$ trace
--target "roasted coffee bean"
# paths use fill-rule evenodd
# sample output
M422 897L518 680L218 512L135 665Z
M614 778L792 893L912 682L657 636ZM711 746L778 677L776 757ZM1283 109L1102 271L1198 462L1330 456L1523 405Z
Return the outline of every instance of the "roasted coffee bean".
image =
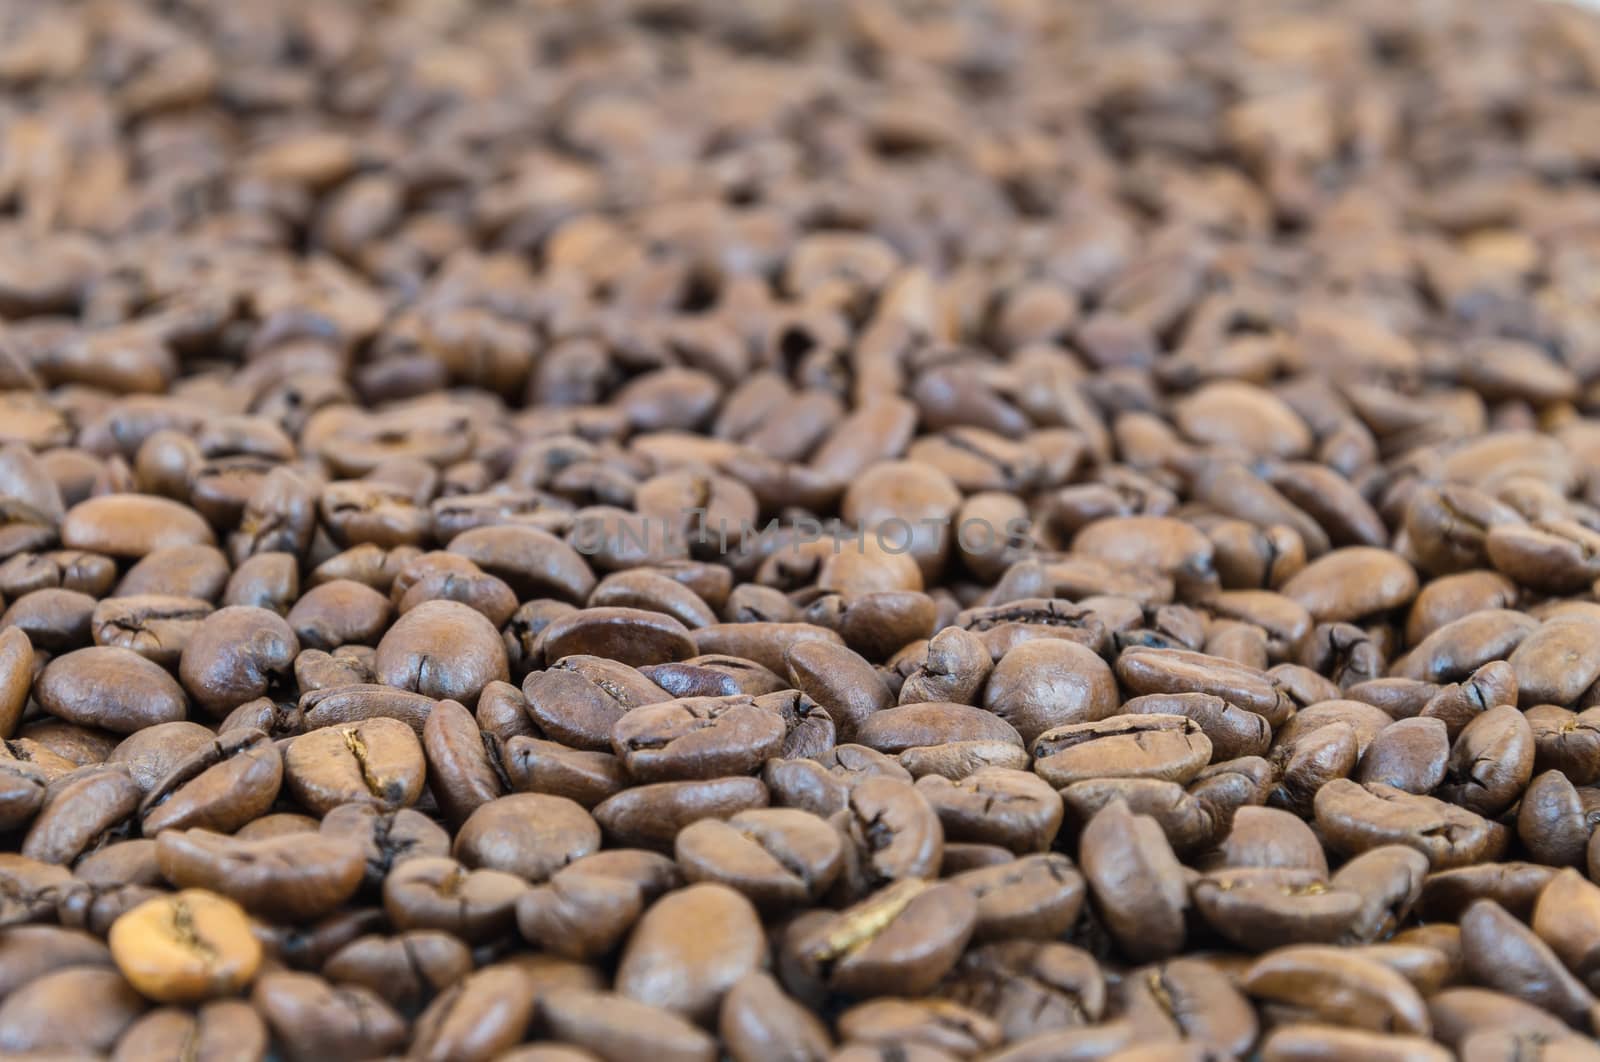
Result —
M1043 780L1026 772L1002 768L983 768L955 782L938 775L927 775L917 780L916 788L938 813L947 841L992 841L1020 854L1048 850L1063 820L1062 800Z
M1460 917L1464 969L1474 981L1521 998L1581 1029L1590 1026L1597 1002L1595 996L1573 975L1544 941L1492 900L1475 901Z
M1534 752L1532 731L1523 714L1513 706L1501 705L1478 716L1462 730L1454 745L1445 782L1439 789L1440 796L1489 818L1496 817L1509 808L1526 788L1533 771Z
M1389 1031L1407 1035L1428 1035L1431 1031L1431 1020L1420 994L1401 976L1381 964L1346 951L1317 946L1303 945L1280 948L1262 957L1245 972L1240 985L1247 994L1336 1025L1350 1025L1375 1031Z
M495 628L480 613L456 601L440 600L423 603L400 617L378 643L373 672L381 683L439 699L452 699L472 708L486 683L510 678L504 647ZM431 655L440 645L449 644L453 650L436 662Z
M1136 647L1124 651L1117 659L1116 672L1125 687L1136 694L1208 693L1237 707L1261 716L1274 728L1286 721L1293 709L1287 695L1263 673L1222 659L1177 649L1148 649Z
M517 925L524 939L552 953L574 959L592 959L611 953L635 924L645 907L645 891L636 883L626 879L588 873L576 868L557 872L550 881L523 894L517 901Z
M630 667L592 657L569 657L548 670L530 675L523 684L530 718L545 736L575 748L611 752L613 727L629 709L672 700L672 695Z
M165 830L156 840L156 854L162 876L176 887L205 889L233 900L249 911L274 921L305 921L329 913L355 893L365 874L366 862L362 849L355 842L330 835L292 833L277 837L245 841L204 830Z
M197 598L159 595L141 595L107 599L97 605L91 617L93 639L96 645L130 650L169 670L175 668L185 647L201 623L213 610L209 602Z
M502 753L500 763L512 788L522 791L544 793L568 798L590 809L626 788L630 781L621 761L612 754L573 749L556 742L517 736L509 740Z
M1258 1035L1258 1020L1248 1000L1214 966L1200 959L1176 959L1134 971L1122 984L1122 1005L1127 1018L1153 1038L1179 1037L1212 1050L1234 1053L1247 1051Z
M1364 784L1370 782L1383 784L1415 794L1429 794L1444 781L1451 758L1451 750L1446 725L1436 718L1403 719L1383 728L1367 747L1352 775L1353 779Z
M417 930L390 936L372 935L358 938L337 951L323 966L321 973L335 983L357 984L372 991L401 1011L413 1010L468 974L472 968L470 950L457 938L441 931Z
M718 1020L718 1032L735 1062L749 1062L772 1057L803 1059L823 1059L830 1053L832 1042L826 1026L803 1006L786 994L776 980L764 972L756 972L743 977L724 997Z
M540 1000L540 1014L548 1030L562 1042L584 1049L587 1057L597 1057L607 1062L618 1062L647 1055L672 1062L713 1062L717 1052L715 1040L695 1025L671 1012L621 995L602 991L563 987Z
M1305 868L1257 868L1219 869L1194 883L1193 902L1208 926L1226 940L1250 952L1264 952L1286 943L1334 943L1348 936L1362 914L1363 897L1351 888L1330 888L1323 873Z
M314 975L275 971L264 975L252 990L251 1001L255 1010L260 1013L289 1058L300 1060L390 1051L404 1043L407 1033L406 1021L369 989L356 985L336 987Z
M997 661L984 687L983 706L1013 725L1027 743L1053 727L1101 721L1115 711L1117 700L1116 683L1111 671L1095 652L1073 642L1059 639L1042 639L1018 644Z
M292 679L292 664L299 647L293 632L282 618L264 609L242 606L231 606L212 613L194 631L184 649L179 670L184 687L198 704L214 715L223 715L241 704L264 695Z
M862 726L872 714L895 704L895 699L887 684L865 659L847 647L822 641L803 641L792 646L786 653L787 674L795 686L822 706L833 720L840 742L853 742ZM990 662L986 649L978 653L982 663L971 668L977 675L975 682L971 674L952 691L965 687L965 697L908 697L903 684L899 700L901 704L921 700L965 700L975 694L989 670ZM930 641L929 666L942 666L933 664L934 650ZM739 692L755 692L742 688Z
M767 960L767 944L754 908L738 892L716 883L694 884L658 899L643 915L624 948L617 969L616 990L627 997L702 1021L714 1017L723 996L741 979L761 968Z
M450 857L423 856L398 862L383 880L384 911L399 929L440 929L475 943L505 934L514 925L516 900L529 889L527 883L513 875L490 869L470 870Z
M1084 904L1084 880L1065 856L1053 853L1024 856L1012 861L976 868L949 876L948 880L971 891L979 905L973 940L984 941L1011 938L1052 938L1069 931L1076 922Z
M141 796L140 788L125 767L87 767L56 780L46 791L43 804L18 849L23 856L49 863L70 864L86 851L98 845L112 832L122 827L137 811Z
M1492 899L1517 916L1525 918L1532 914L1537 899L1556 872L1553 868L1532 863L1497 863L1462 867L1430 874L1425 880L1419 908L1426 917L1454 920L1472 903L1479 899Z
M118 1040L113 1057L120 1059L152 1059L180 1057L187 1052L198 1058L258 1059L266 1057L271 1042L264 1020L246 1003L240 1000L217 1000L201 1005L194 1013L174 1006L152 1010L130 1025Z
M319 831L337 838L351 841L361 848L366 862L365 883L370 890L381 889L390 870L401 863L411 859L446 856L450 850L450 835L440 826L419 812L408 808L386 813L368 802L342 804L329 812L320 822Z
M188 889L171 895L152 899L125 913L112 925L108 941L117 968L140 993L158 1002L194 1002L235 993L252 983L262 962L262 949L243 910L234 902L202 889Z
M978 905L970 892L955 885L905 879L889 885L856 904L808 927L796 922L785 944L797 964L832 990L854 995L893 994L915 995L928 991L952 968L974 930Z
M502 797L482 805L460 825L452 853L466 865L505 871L537 883L546 879L557 870L600 847L600 829L588 812L571 800L557 796L523 793Z
M415 804L424 786L425 764L422 747L410 727L391 718L378 717L350 726L329 726L293 738L283 750L283 779L285 787L304 808L319 815L348 802L368 803L386 812Z
M844 867L843 839L833 827L816 815L796 809L771 808L742 811L727 820L703 819L679 831L675 844L676 858L687 880L717 882L737 890L762 910L784 909L814 902L826 893Z
M1339 778L1322 787L1315 799L1315 821L1320 834L1336 851L1356 855L1379 844L1396 843L1415 848L1429 858L1432 868L1441 870L1500 857L1508 841L1508 832L1502 825L1432 797L1415 795L1378 783L1363 785Z
M103 1057L144 1010L145 1002L116 971L90 967L72 967L45 974L10 994L0 1006L0 1050L23 1058L39 1054L49 1057Z
M679 781L752 773L768 759L782 754L786 730L783 717L754 698L738 695L726 698L689 698L636 708L619 718L613 729L612 746L631 778L641 782Z
M184 719L188 702L180 685L162 668L129 649L94 646L51 659L36 684L35 695L46 711L66 721L105 728L121 734L130 734L150 726Z
M767 806L769 799L767 788L758 778L729 777L699 781L667 782L629 788L605 800L593 809L594 817L608 837L618 844L669 850L679 831L693 822L707 818L728 818L740 811Z
M1547 771L1531 781L1521 800L1516 821L1517 836L1538 862L1553 866L1581 865L1596 824L1600 822L1600 790L1591 787L1577 788L1559 771Z
M1149 778L1186 783L1211 760L1213 747L1197 722L1183 715L1137 714L1113 718L1096 723L1071 724L1046 731L1031 745L1035 771L1046 781L1059 788L1094 777Z
M437 702L430 696L396 689L379 684L361 684L335 686L307 692L301 697L297 707L303 716L304 728L308 730L357 724L376 718L387 718L403 722L420 735L424 732L426 720Z
M1155 820L1134 815L1122 801L1115 801L1097 813L1085 829L1080 844L1080 858L1096 907L1110 934L1129 955L1144 959L1157 959L1173 955L1182 948L1185 935L1184 913L1188 905L1188 887L1181 867Z
M1569 868L1554 874L1539 892L1531 913L1531 927L1538 936L1585 985L1592 993L1600 980L1600 954L1595 951L1596 933L1600 926L1596 916L1600 911L1600 889Z

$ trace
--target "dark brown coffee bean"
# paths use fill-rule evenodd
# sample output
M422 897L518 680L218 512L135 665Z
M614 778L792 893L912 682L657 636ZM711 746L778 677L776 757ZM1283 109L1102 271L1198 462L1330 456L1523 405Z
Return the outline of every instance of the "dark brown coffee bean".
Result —
M391 610L388 600L376 590L349 580L332 580L309 589L287 613L286 620L302 648L330 650L346 644L375 644L390 620Z
M421 794L426 771L422 747L411 728L393 719L378 717L354 725L320 728L290 740L283 752L284 785L297 802L312 814L322 815L339 805L352 802L368 803L386 812L413 804Z
M719 1015L718 1032L735 1062L756 1062L761 1059L779 1057L815 1062L828 1057L832 1043L826 1026L803 1006L786 994L776 980L763 971L746 975L725 995Z
M817 901L830 887L844 867L843 841L837 831L819 816L795 809L772 808L742 811L725 821L705 818L680 830L675 843L676 858L687 880L718 882L737 890L762 910L778 910Z
M1402 719L1380 730L1361 758L1352 776L1355 781L1380 783L1415 794L1429 794L1444 781L1451 756L1448 731L1444 723L1435 718Z
M456 836L453 854L467 865L506 871L536 883L547 879L556 870L599 848L600 828L584 809L566 798L536 794L513 794L483 804L464 822Z
M631 787L607 799L593 809L594 817L608 837L618 844L669 851L678 832L690 823L707 818L726 819L740 811L768 806L768 788L757 778L730 777L699 781L670 782Z
M308 691L300 699L298 709L303 715L303 727L308 730L358 724L372 719L385 718L403 722L420 736L424 731L426 722L437 702L431 696L392 688L381 684L359 683Z
M916 788L933 807L941 821L947 841L992 841L1020 854L1048 850L1061 824L1064 813L1061 798L1042 780L1031 773L1003 768L983 768L955 782L934 774L917 780Z
M64 546L121 557L141 558L158 550L172 547L215 544L213 533L199 514L173 501L148 495L108 494L79 503L66 512L61 525L61 539Z
M99 1055L109 1051L126 1028L144 1011L146 1004L117 971L90 967L72 967L45 974L10 994L0 1006L0 1049L24 1057L35 1052L59 1056Z
M410 859L447 856L450 849L450 837L438 824L413 809L385 812L367 803L350 803L334 808L320 821L319 832L355 843L361 847L366 861L365 884L369 889L379 890L393 867Z
M188 702L180 685L162 668L129 649L94 647L58 656L47 665L36 686L35 694L42 706L53 715L71 722L106 728L117 733L130 734L150 726L184 719Z
M251 728L227 732L179 760L161 780L147 790L139 809L142 833L154 837L163 829L202 828L227 833L264 814L277 797L284 775L284 761L265 733Z
M692 698L636 708L621 717L613 727L612 747L631 777L640 782L681 781L752 773L768 759L782 754L786 730L782 716L751 697L737 696L728 698Z
M1034 770L1046 781L1059 788L1090 778L1125 777L1187 782L1211 760L1212 746L1197 722L1187 717L1152 714L1120 716L1100 722L1060 726L1045 732L1033 744L1030 751L1035 758Z
M1531 915L1538 897L1556 873L1553 868L1530 863L1497 863L1462 867L1430 874L1425 880L1419 910L1428 918L1456 920L1465 909L1478 899L1492 899L1518 917L1526 918Z
M1337 949L1304 945L1281 948L1262 957L1245 974L1240 987L1253 997L1302 1011L1333 1024L1413 1035L1427 1035L1431 1030L1430 1018L1420 994L1400 976L1380 964Z
M281 688L292 688L292 665L299 648L297 639L283 618L264 609L236 606L220 609L202 621L183 650L179 673L185 688L200 706L218 717L246 702Z
M176 667L189 640L202 622L213 610L209 602L196 598L147 595L114 598L98 603L91 618L93 637L96 645L128 649L169 670Z
M1182 869L1155 820L1133 815L1124 803L1114 802L1100 811L1084 830L1080 846L1080 858L1096 907L1111 934L1128 955L1149 959L1171 956L1182 948L1185 935L1184 913L1188 905L1188 890Z
M359 985L372 991L401 1012L413 1010L466 976L472 969L471 955L465 944L450 934L432 930L417 930L389 936L372 935L359 938L341 948L322 966L322 975L333 982Z
M1154 1039L1177 1036L1211 1050L1233 1052L1247 1051L1258 1035L1258 1019L1248 999L1215 967L1201 959L1176 959L1134 971L1121 986L1125 1016Z
M1579 1028L1589 1027L1596 1004L1596 998L1563 964L1549 946L1492 900L1475 901L1460 917L1463 963L1472 980L1525 1000Z
M1576 788L1560 771L1548 771L1532 779L1522 796L1516 822L1517 836L1537 861L1552 866L1582 865L1585 858L1585 850L1596 824L1600 822L1600 791L1590 787Z
M1418 796L1377 783L1364 786L1340 778L1328 783L1316 794L1315 803L1316 827L1334 850L1347 854L1358 854L1380 844L1407 844L1429 857L1431 866L1437 870L1498 858L1509 841L1506 828L1466 810L1428 796Z
M236 1059L240 1062L252 1062L267 1057L270 1041L265 1021L246 1003L239 1000L218 1000L202 1005L194 1014L179 1008L159 1008L149 1012L129 1026L117 1042L113 1057L123 1061L180 1057L186 1051L198 1058Z
M97 845L135 815L142 792L125 767L87 767L55 781L45 793L43 805L19 847L20 855L48 863L69 865L87 850Z
M383 907L392 923L401 930L439 929L473 943L502 936L513 928L517 899L529 889L528 884L514 875L491 869L470 870L451 858L427 856L401 861L383 878Z
M931 989L954 965L975 926L977 904L969 891L954 885L907 879L889 885L856 904L792 936L786 943L798 963L820 975L830 989L853 995L897 994L916 995Z
M1246 867L1214 871L1194 884L1192 901L1207 924L1224 939L1248 951L1263 952L1288 943L1318 944L1339 942L1349 936L1363 914L1363 895L1349 888L1330 888L1321 872L1307 869Z
M486 683L510 678L504 647L496 630L480 613L455 601L429 601L409 611L395 622L379 643L373 672L381 683L439 699L457 700L471 709ZM435 660L432 655L442 644L450 644L454 649L445 659Z
M579 1046L605 1062L618 1062L648 1054L665 1062L712 1062L718 1056L714 1039L688 1021L667 1010L646 1004L622 995L602 991L561 988L540 1001L540 1013L550 1032L565 1043Z
M268 1024L275 1038L291 1059L312 1059L337 1055L353 1056L372 1051L385 1052L399 1047L405 1041L407 1031L404 1019L369 989L355 985L336 987L314 975L274 971L263 976L252 991L252 1004Z

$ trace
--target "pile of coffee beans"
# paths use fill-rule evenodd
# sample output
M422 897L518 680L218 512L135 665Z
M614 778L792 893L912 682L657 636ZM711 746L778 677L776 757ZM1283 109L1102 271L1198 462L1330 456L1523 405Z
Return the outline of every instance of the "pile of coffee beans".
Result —
M0 19L0 1056L38 1060L670 1062L1595 1062L1600 1001L1600 20L1565 4L1459 0L9 0Z

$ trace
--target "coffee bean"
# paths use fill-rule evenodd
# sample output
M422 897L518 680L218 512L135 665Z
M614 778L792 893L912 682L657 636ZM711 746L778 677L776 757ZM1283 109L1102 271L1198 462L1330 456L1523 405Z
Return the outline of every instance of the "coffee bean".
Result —
M1114 939L1131 955L1151 959L1174 954L1182 947L1185 935L1184 912L1188 905L1187 888L1181 867L1155 821L1131 813L1126 804L1115 801L1096 814L1083 832L1079 855L1094 901Z
M378 643L373 672L381 683L439 699L452 699L472 708L486 683L507 680L509 673L504 648L494 627L478 612L455 601L430 601L416 607L400 617ZM428 655L447 642L455 648L446 659L436 662Z
M402 861L383 878L384 909L392 922L402 930L440 929L473 943L505 934L513 925L517 900L528 888L527 883L514 875L491 869L470 870L451 858L426 856Z
M1355 855L1379 844L1396 843L1409 845L1429 857L1433 869L1444 869L1496 858L1504 851L1508 838L1504 826L1432 797L1418 796L1378 783L1363 786L1341 778L1330 782L1319 791L1315 800L1316 824L1322 836L1338 851Z
M108 943L118 968L138 992L158 1002L194 1002L235 993L252 982L262 962L262 947L252 934L249 919L234 902L202 889L188 889L169 896L150 900L121 916L112 926Z
M100 1055L110 1050L123 1032L139 1017L146 1004L117 971L87 967L73 967L44 974L11 994L0 1005L0 1050L26 1057L33 1052L63 1055Z
M45 668L34 693L45 710L61 719L129 734L157 724L182 720L188 705L183 689L160 667L131 650L99 646L57 656Z
M817 974L830 989L855 995L882 993L914 995L928 990L951 969L974 929L977 903L969 891L953 885L907 879L895 882L789 940L796 961Z
M390 936L372 935L358 938L337 951L323 966L322 974L334 982L356 984L370 990L401 1011L412 1010L467 975L472 968L470 951L462 941L448 933L430 930L417 930Z
M845 854L841 835L821 817L798 809L771 808L742 811L725 820L702 819L680 830L675 843L676 859L688 880L716 882L735 889L763 911L802 906L822 898L843 869Z
M1240 986L1249 995L1304 1012L1337 1025L1350 1025L1375 1031L1394 1031L1402 1034L1425 1035L1431 1033L1431 1021L1421 996L1402 977L1374 961L1358 958L1348 952L1318 946L1303 945L1280 948L1262 957L1246 971Z
M282 618L264 609L231 605L206 617L191 636L183 651L178 675L195 701L213 715L222 715L248 701L269 693L275 686L287 682L292 675L292 664L299 647L293 632Z
M564 797L521 793L495 799L479 807L461 826L454 844L454 855L468 866L483 867L509 872L536 883L545 880L558 869L598 849L600 842L600 827L582 807Z
M202 830L166 830L157 839L157 857L163 876L179 888L203 888L233 900L248 910L275 921L305 921L331 912L353 894L362 881L366 864L363 851L355 843L329 835L290 834L258 840L243 841Z
M698 1020L714 1016L723 996L746 975L764 966L768 949L755 910L740 894L724 886L709 883L692 885L662 898L646 910L629 939L619 963L615 987L622 995Z
M336 806L350 802L369 803L386 812L412 805L421 794L426 770L422 747L409 727L393 719L378 717L350 726L325 727L292 739L283 751L283 777L285 786L304 807L316 814L325 814Z
M246 1003L239 1000L217 1000L202 1005L193 1013L169 1006L148 1012L129 1026L117 1042L114 1057L133 1059L181 1057L186 1050L201 1058L211 1057L247 1059L264 1058L271 1044L265 1021Z
M1036 772L1054 787L1066 787L1074 782L1097 777L1150 778L1186 783L1211 760L1212 744L1195 721L1180 715L1139 714L1112 718L1100 722L1066 725L1043 732L1031 747Z
M391 1050L405 1042L407 1027L403 1018L369 990L359 986L336 987L313 975L276 971L263 975L253 990L251 1000L254 1009L261 1014L288 1057L297 1060Z

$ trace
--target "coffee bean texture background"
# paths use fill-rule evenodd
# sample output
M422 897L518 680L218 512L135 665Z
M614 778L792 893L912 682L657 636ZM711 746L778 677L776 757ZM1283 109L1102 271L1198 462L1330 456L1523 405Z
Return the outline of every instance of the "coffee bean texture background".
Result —
M40 1061L349 1062L1600 1062L1600 17L1574 4L1485 0L0 0L0 1057Z

